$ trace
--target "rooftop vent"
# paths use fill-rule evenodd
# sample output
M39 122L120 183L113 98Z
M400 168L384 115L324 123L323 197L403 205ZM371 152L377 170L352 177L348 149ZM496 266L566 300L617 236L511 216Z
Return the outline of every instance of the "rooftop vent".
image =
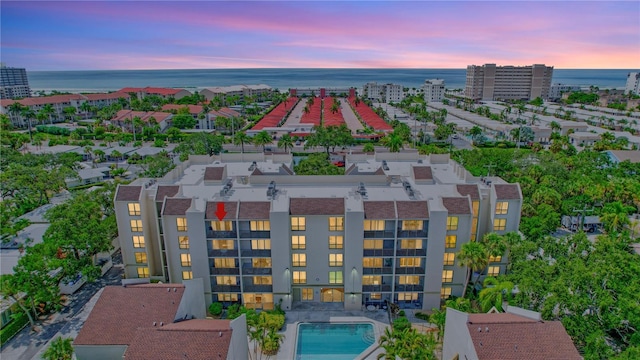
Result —
M386 160L382 160L382 166L383 170L389 170L389 168L387 164L387 161Z
M411 185L407 180L403 181L403 187L405 191L406 191L409 196L410 197L414 197L415 194L413 189Z
M224 187L221 189L220 194L221 196L225 196L233 186L233 181L232 179L228 179L225 183Z
M256 161L253 161L249 168L247 169L250 171L252 171L256 169L257 165Z
M367 192L365 186L363 182L360 182L358 188L357 193L358 193L362 196L366 196L367 194Z
M276 195L277 192L276 185L275 181L271 181L269 184L267 191L267 196L268 196L272 197Z

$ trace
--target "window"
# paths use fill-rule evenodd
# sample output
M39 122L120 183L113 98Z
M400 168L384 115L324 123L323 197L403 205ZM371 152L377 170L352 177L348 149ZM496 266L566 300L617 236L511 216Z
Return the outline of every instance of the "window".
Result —
M302 300L305 301L312 301L313 299L313 288L302 288Z
M420 277L418 276L414 276L404 275L398 277L398 283L404 285L419 285L420 281Z
M380 231L384 230L384 220L364 220L364 231Z
M343 236L339 235L341 236L329 236L329 248L332 249L343 249Z
M442 282L445 283L449 283L453 281L453 270L443 270L442 275Z
M216 276L216 284L219 285L237 285L237 280L236 276Z
M296 284L306 284L306 271L293 271L293 283Z
M303 217L292 217L291 220L291 230L294 231L305 231L306 229L306 219Z
M182 271L182 279L184 280L188 280L193 278L193 276L192 271Z
M180 236L178 237L179 243L179 248L182 249L189 249L189 237L187 236Z
M178 218L176 219L177 231L187 231L187 222L186 218Z
M479 201L477 200L473 201L472 202L473 217L478 217L479 213Z
M343 275L342 271L333 271L329 272L329 283L332 284L342 284L343 282Z
M270 276L254 276L253 279L253 284L256 285L271 285L272 283L272 277Z
M214 267L217 268L236 268L235 261L235 259L231 258L215 258L214 261Z
M218 293L218 301L223 302L237 302L238 300L238 294L236 293Z
M133 232L141 232L143 231L142 224L142 220L130 220L130 225L132 233Z
M478 219L479 218L475 217L472 219L471 232L471 241L474 241L477 230Z
M447 235L445 238L445 248L456 248L457 236L455 235Z
M250 221L250 227L251 231L270 231L270 221L266 220L262 220L260 221Z
M292 254L292 266L297 267L305 267L306 265L306 254Z
M370 300L381 300L382 298L381 293L371 293L370 296Z
M306 238L304 235L300 236L295 235L293 236L292 237L292 249L305 249L306 247Z
M423 221L419 220L403 220L402 223L402 230L422 230L423 228Z
M502 231L506 229L506 219L494 219L494 231Z
M213 245L213 249L218 250L227 250L234 249L234 240L213 240L212 243Z
M368 268L380 268L382 267L383 259L381 258L363 258L363 267Z
M451 296L452 292L452 289L449 287L445 287L441 288L441 299L447 299Z
M144 252L134 252L136 264L137 263L147 263L147 254Z
M498 276L500 272L500 267L498 266L489 266L488 269L488 273L486 273L490 276Z
M329 231L343 231L344 229L344 217L329 217Z
M383 247L383 240L379 239L374 240L366 239L364 241L364 249L382 249Z
M181 266L191 266L191 261L190 254L180 254L181 264Z
M271 258L253 258L252 261L252 266L255 268L270 268L272 267L272 263Z
M508 207L509 203L505 201L501 201L503 202L497 202L496 205L495 214L498 215L506 215L508 211Z
M401 292L399 293L398 294L398 301L417 301L418 299L418 293L414 292Z
M129 203L128 206L128 211L130 216L138 216L141 214L140 211L140 204L138 203Z
M458 229L458 217L453 217L449 216L451 217L447 217L447 230L454 230L454 231Z
M381 283L381 276L365 275L362 278L362 285L380 285Z
M256 240L251 240L251 244L252 250L270 250L271 248L271 244L270 239L260 239Z
M422 240L420 239L403 239L400 244L401 249L422 249Z
M343 254L329 254L329 266L343 266Z
M443 265L448 266L454 265L455 257L455 253L444 253L444 258Z
M149 269L146 267L138 267L137 270L138 278L148 278L149 276Z
M134 236L132 237L133 241L133 247L136 248L140 248L145 247L145 241L144 236Z
M211 221L211 227L213 231L233 231L233 226L232 221Z
M501 260L502 256L490 256L489 258L489 262L501 262Z
M421 258L400 258L400 267L420 267L421 262Z

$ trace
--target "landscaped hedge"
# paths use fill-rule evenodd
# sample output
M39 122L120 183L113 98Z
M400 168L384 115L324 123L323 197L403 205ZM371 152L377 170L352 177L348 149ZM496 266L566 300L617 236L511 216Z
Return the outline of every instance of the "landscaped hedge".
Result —
M70 130L66 128L59 127L53 126L39 125L35 127L38 132L39 132L51 134L56 135L62 135L67 136L70 134Z
M5 342L9 340L25 327L29 322L27 315L24 313L18 313L12 321L0 330L0 344L4 345Z

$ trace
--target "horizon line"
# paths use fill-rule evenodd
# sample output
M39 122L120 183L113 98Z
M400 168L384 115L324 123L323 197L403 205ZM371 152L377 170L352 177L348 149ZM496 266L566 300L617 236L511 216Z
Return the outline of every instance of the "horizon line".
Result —
M236 68L176 68L154 69L139 69L135 68L131 69L69 69L62 70L58 69L54 70L49 69L31 70L24 68L29 72L54 72L77 71L164 71L187 70L273 70L290 69L301 70L435 70L466 70L466 67L453 67L449 68L437 67L426 67L422 68L412 67L387 67L383 68L369 67L346 67L342 68L324 67L240 67ZM551 65L542 64L542 65L554 67L554 70L636 70L633 68L557 68ZM505 67L503 66L526 67L532 65L496 65ZM486 64L478 65L476 66L481 66ZM640 67L636 68L640 70Z

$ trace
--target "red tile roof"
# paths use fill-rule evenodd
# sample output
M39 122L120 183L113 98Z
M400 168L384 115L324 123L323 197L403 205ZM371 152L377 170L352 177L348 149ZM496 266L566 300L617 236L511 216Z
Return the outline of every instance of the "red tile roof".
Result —
M537 320L530 318L518 315L511 313L474 313L468 315L468 323L473 324L483 323L484 324L514 323L533 322L537 322Z
M289 111L294 107L299 98L291 97L285 101L281 103L277 106L270 112L263 117L258 123L253 126L252 130L261 130L267 127L277 127L284 118Z
M224 204L224 210L226 214L223 218L223 220L235 220L238 206L238 202L235 201L231 202L207 202L206 205L205 215L205 219L210 220L220 220L216 214L218 208L218 204L220 203Z
M169 95L174 95L182 91L186 91L184 89L168 88L144 87L146 88L126 87L116 91L119 93L130 93L132 92L137 93L141 92L145 94L166 96Z
M370 108L365 102L361 102L356 106L355 102L355 98L349 96L348 100L352 108L360 117L365 124L371 127L376 131L391 131L394 129Z
M325 127L332 126L339 126L342 124L346 124L341 110L341 106L338 106L336 114L332 112L331 109L334 103L334 97L328 97L323 100L323 104L324 108L323 113L323 124Z
M300 123L317 125L319 126L321 122L322 106L322 101L320 97L313 97L313 104L309 106L306 102L309 99L305 99L305 106L308 106L309 110L309 113L303 113L300 119Z
M178 111L182 109L186 108L188 109L190 114L199 114L203 112L203 106L197 105L185 105L171 104L167 104L163 106L162 106L161 110L163 111L167 111L174 110Z
M344 198L290 198L290 215L344 215L345 211Z

